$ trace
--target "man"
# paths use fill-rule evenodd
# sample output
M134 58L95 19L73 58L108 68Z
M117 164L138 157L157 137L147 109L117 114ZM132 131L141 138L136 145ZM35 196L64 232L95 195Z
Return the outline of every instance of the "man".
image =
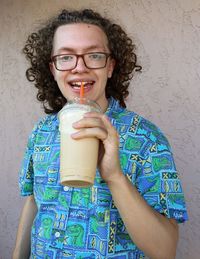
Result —
M36 125L30 137L22 169L20 175L21 195L28 196L21 215L13 258L83 258L144 258L144 254L152 258L175 258L178 235L178 227L177 222L184 222L187 218L182 190L176 171L170 147L167 140L157 127L137 114L126 110L124 99L128 94L128 87L134 70L142 70L138 65L132 41L118 25L112 23L91 10L73 11L63 10L57 17L52 19L36 33L31 34L24 49L25 54L31 63L31 67L27 70L27 77L29 81L34 81L38 91L37 98L43 103L45 112L49 114ZM88 113L79 121L72 125L79 131L71 136L76 139L91 137L97 137L100 141L99 161L94 186L90 188L69 188L60 184L59 177L59 135L57 114L67 101L79 95L79 87L83 81L86 97L98 103L104 114Z

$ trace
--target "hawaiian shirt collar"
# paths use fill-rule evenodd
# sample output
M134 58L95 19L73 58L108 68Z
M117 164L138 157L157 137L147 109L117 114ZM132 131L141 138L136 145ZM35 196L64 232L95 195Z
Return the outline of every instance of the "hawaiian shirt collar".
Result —
M111 112L115 110L115 111L119 110L121 106L120 105L118 101L112 97L110 97L108 101L109 101L108 107L105 113L108 117L109 116Z

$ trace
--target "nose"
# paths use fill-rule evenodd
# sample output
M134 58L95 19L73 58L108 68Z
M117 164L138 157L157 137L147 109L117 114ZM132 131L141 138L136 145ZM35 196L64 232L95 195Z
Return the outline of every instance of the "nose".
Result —
M89 71L88 70L88 69L85 64L83 59L84 58L79 56L78 58L76 67L71 71L74 73L81 73Z

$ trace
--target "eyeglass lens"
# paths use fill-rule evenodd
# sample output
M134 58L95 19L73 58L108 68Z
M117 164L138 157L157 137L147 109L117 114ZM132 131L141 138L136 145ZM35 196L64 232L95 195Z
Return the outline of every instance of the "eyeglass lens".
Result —
M101 53L97 52L99 53L87 53L82 55L74 54L67 54L59 55L55 56L52 58L55 65L58 70L69 70L73 69L77 66L78 60L79 56L80 57L83 59L84 63L87 68L102 68L106 66L107 61L109 54L107 53Z

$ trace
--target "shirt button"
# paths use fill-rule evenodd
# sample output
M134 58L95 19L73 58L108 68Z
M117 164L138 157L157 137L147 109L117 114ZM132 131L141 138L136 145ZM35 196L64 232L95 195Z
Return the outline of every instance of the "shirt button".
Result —
M60 233L58 232L56 232L55 235L55 237L58 237L56 238L60 237Z

